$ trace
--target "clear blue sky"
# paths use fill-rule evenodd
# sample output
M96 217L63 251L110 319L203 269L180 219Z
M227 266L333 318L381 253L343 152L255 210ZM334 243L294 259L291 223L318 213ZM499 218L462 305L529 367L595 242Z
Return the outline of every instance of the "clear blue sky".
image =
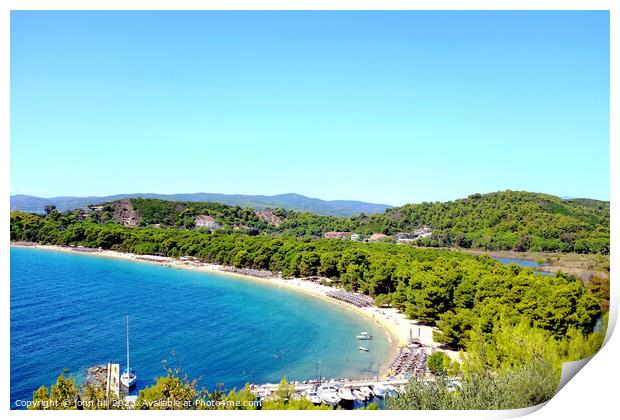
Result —
M354 199L392 204L457 198L473 193L508 189L544 192L565 196L609 199L609 16L607 12L13 12L11 18L11 192L48 196L147 192L170 193L204 192L262 194L295 192L325 199Z

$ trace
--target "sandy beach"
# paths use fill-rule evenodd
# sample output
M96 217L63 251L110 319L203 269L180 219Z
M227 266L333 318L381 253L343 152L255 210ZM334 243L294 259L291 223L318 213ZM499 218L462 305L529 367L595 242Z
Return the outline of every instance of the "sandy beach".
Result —
M384 378L389 374L389 365L398 353L399 346L407 344L413 338L417 338L422 345L433 351L443 351L454 360L459 360L458 352L440 349L440 344L433 341L433 332L437 328L421 324L408 318L395 308L382 308L374 306L360 308L356 306L328 296L328 292L333 292L341 289L298 278L289 278L285 279L276 275L262 276L250 275L233 271L235 268L216 264L200 262L193 259L178 259L170 257L147 255L141 255L108 250L80 247L70 247L24 243L11 243L11 246L35 248L63 252L78 253L150 263L180 269L186 269L232 276L250 281L266 283L278 287L284 287L319 298L323 299L335 305L339 305L355 312L380 326L385 330L387 339L391 345L391 354L386 358L387 362L381 373Z

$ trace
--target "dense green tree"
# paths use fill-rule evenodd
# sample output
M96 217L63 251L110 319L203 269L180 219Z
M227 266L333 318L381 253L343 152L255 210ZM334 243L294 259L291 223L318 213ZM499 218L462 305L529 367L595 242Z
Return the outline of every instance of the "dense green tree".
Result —
M437 342L446 344L449 348L458 349L464 347L470 331L476 321L475 316L471 310L465 309L461 309L456 312L448 311L440 315L437 325L439 329L433 332L433 337Z
M179 369L166 368L167 374L165 376L158 378L156 384L140 390L136 403L135 408L145 410L181 410L194 409L198 406L197 401L200 401L201 393L197 388L198 379L189 380L187 375L182 375Z
M44 211L46 215L50 215L56 213L58 213L57 209L55 205L45 205L44 207Z
M443 352L435 352L429 356L427 360L427 366L430 371L435 375L446 375L450 367L451 361L449 357Z
M264 400L261 405L261 410L330 410L332 407L322 404L315 406L310 400L303 398L297 398L295 394L294 385L289 383L286 377L283 377L278 385L276 392L272 395L270 399Z
M65 371L58 376L56 382L49 388L42 386L34 392L32 403L28 408L32 410L73 410L81 408L80 403L79 390L74 378L68 375L68 372Z
M231 410L256 410L259 406L256 402L256 396L251 392L250 385L246 384L241 390L237 391L236 388L228 392L228 394L220 390L214 392L210 394L206 393L206 397L199 399L196 405L200 409Z

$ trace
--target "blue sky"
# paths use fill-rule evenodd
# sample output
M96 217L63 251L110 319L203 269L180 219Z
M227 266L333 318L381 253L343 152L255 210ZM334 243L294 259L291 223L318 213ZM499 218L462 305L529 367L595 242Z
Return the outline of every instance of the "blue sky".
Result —
M11 14L11 192L48 196L147 192L170 193L205 192L259 194L297 193L327 199L355 199L392 204L460 198L471 193L510 189L543 192L564 196L609 199L609 14L605 12L61 12L18 11Z

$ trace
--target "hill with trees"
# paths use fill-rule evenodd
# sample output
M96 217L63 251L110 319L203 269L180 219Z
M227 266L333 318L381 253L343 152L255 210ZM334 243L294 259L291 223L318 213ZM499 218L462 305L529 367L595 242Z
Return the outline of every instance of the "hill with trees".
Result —
M433 233L413 240L416 245L424 247L453 247L492 250L564 252L609 254L610 230L609 202L584 199L564 199L546 194L523 192L505 191L487 194L473 194L466 198L454 201L413 204L388 209L379 214L367 215L363 213L349 217L327 216L278 208L274 209L258 209L207 202L182 202L154 199L134 198L106 203L100 209L85 213L79 209L73 212L97 223L113 222L127 224L119 208L135 213L135 225L192 229L201 227L197 221L199 216L212 218L214 223L206 224L212 230L220 229L229 233L266 234L293 237L309 237L318 238L330 231L357 233L362 239L378 233L386 235L385 241L395 241L398 235L409 235L425 226Z
M555 196L537 193L508 191L485 194L473 194L463 199L447 202L412 204L390 209L381 214L370 216L360 221L360 230L365 233L376 231L391 233L410 230L418 226L426 225L433 228L433 237L420 240L420 245L431 246L452 246L493 250L538 251L552 251L609 254L610 212L609 202L583 199L573 199L565 200Z

